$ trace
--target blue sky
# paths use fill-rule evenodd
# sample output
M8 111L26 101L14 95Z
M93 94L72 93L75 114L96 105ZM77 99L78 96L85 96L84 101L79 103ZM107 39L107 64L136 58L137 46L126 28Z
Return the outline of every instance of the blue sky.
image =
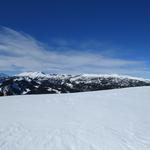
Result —
M129 0L123 1L107 0L103 1L99 0L67 0L37 0L39 1L31 0L2 0L0 6L0 72L6 72L4 73L14 74L25 71L39 71L59 73L113 73L126 74L145 77L149 78L150 74L150 28L150 2L146 1L137 1Z

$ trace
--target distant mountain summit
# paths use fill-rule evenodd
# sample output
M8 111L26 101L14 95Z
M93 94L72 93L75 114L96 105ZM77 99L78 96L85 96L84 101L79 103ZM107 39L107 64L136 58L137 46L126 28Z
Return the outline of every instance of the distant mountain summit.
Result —
M9 77L9 76L3 73L0 73L0 78L5 77Z
M39 78L43 77L41 78L48 76L48 74L46 75L45 73L41 72L25 72L21 73L15 76L22 77L27 77L34 78L38 78L41 77Z
M0 83L0 94L1 96L10 95L14 95L35 94L43 94L64 93L72 93L76 92L93 91L111 89L141 86L150 86L150 80L146 79L128 76L124 76L115 74L110 75L108 74L83 74L79 75L55 74L46 74L42 72L26 72L10 77L3 75L3 78Z

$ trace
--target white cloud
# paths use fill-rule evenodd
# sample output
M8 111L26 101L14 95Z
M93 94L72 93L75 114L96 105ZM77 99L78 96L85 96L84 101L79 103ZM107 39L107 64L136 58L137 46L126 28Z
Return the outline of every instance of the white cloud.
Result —
M60 45L56 46L59 51L56 51L56 47L49 46L49 48L29 35L24 33L15 31L9 28L2 28L0 32L0 71L12 71L16 72L29 71L40 71L60 73L116 73L124 73L126 74L134 68L139 68L144 67L144 62L140 61L129 60L113 58L108 57L103 55L99 53L95 53L86 51L80 51L80 46L78 50L76 50L69 45L67 48L67 43L64 39L63 43L59 41ZM82 47L86 45L86 49L89 44L82 44ZM61 45L63 45L62 50L61 49Z

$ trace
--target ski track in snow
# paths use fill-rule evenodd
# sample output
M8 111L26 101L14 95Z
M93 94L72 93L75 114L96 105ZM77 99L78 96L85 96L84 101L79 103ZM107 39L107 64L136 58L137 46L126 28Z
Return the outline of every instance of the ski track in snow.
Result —
M150 150L150 116L149 118L150 110L150 87L140 87L136 88L131 88L102 91L69 94L53 95L41 95L19 96L0 97L0 150Z

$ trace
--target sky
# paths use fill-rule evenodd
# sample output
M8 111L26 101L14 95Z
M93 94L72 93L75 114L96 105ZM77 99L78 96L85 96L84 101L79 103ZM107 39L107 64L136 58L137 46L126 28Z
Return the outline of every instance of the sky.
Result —
M95 73L124 74L142 77L150 78L150 2L146 1L124 0L121 1L109 0L43 0L1 0L0 9L0 72L8 74L15 74L27 71L42 71L48 73L65 73L69 74L90 73Z

